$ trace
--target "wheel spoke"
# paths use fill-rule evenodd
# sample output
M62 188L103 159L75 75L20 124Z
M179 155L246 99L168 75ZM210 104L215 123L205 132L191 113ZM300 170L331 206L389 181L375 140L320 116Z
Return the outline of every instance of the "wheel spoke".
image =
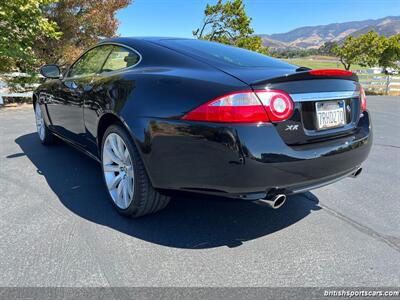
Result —
M120 172L120 167L117 165L111 164L107 164L109 165L104 165L103 170L104 168L104 172Z
M115 189L122 179L122 175L120 174L117 175L117 176L113 178L114 179L110 181L108 185L108 189L111 190Z
M125 147L123 142L121 138L117 137L116 138L116 139L118 155L121 159L122 160L125 162L126 162L124 153L125 151L124 147Z
M134 197L133 196L133 178L128 178L127 183L127 188L130 198Z
M133 178L134 177L133 168L132 166L127 166L127 175L131 178Z
M131 164L129 151L128 150L126 147L124 153L125 162L130 165Z
M130 198L128 192L128 180L125 179L123 182L123 196L125 204L126 205L128 204L130 199L128 198Z
M124 179L122 179L119 184L117 188L117 196L120 204L123 204L123 193Z
M120 158L116 156L116 155L111 148L111 143L109 148L108 145L106 145L104 151L105 149L105 154L107 155L109 159L113 161L115 163L119 165L122 165L123 163Z
M120 155L118 148L117 142L117 138L116 136L112 136L110 140L110 143L113 153L114 151L115 157L116 155L121 162L123 161L123 156Z

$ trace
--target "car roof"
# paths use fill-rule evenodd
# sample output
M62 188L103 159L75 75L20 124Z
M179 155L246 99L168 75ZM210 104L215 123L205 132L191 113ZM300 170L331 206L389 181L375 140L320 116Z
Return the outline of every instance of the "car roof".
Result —
M104 39L99 42L99 44L104 43L113 43L111 42L120 43L124 43L128 44L137 41L135 42L142 41L149 41L154 42L164 40L191 40L191 38L171 37L164 37L150 36L146 36L144 37L122 37L110 38Z

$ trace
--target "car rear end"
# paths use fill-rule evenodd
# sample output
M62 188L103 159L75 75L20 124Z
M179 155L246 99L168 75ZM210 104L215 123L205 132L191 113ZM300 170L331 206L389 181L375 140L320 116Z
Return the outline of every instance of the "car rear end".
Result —
M356 173L370 152L372 141L372 133L369 113L366 108L366 98L356 75L348 71L336 70L306 70L287 67L280 69L237 67L215 63L217 68L247 84L248 89L236 91L209 99L188 111L178 120L158 122L156 130L172 132L168 141L165 134L155 143L162 153L152 157L159 157L157 168L150 162L156 171L152 172L155 185L164 188L215 194L246 199L260 199L272 194L289 194L307 191L336 181ZM188 53L201 61L205 58ZM174 169L167 177L167 169ZM184 53L185 49L177 48Z
M272 179L268 190L282 190L286 193L298 193L332 183L349 175L358 174L361 164L368 156L372 143L372 133L369 114L366 108L366 98L356 76L350 72L338 70L309 70L251 85L257 94L264 89L283 91L288 94L294 104L293 113L289 118L275 122L271 122L277 133L276 139L280 141L281 155L278 149L274 155L270 153L263 156L261 161L275 166L276 176L277 180Z
M225 101L226 107L215 105L215 101L207 103L184 116L184 120L199 122L221 123L220 126L229 126L237 136L237 142L240 146L243 166L239 173L233 174L239 178L233 181L235 189L241 187L242 189L234 191L237 196L244 198L258 197L262 194L281 193L288 194L302 192L328 184L357 172L361 164L367 157L370 150L372 135L369 114L366 108L365 96L355 76L349 72L331 70L327 73L303 72L252 84L252 90L228 95L230 101ZM265 109L265 115L254 109L255 114L249 117L249 107L258 107L252 104L256 97ZM237 112L229 114L227 107L235 105L237 101ZM206 107L218 107L221 116L212 109ZM245 107L242 120L240 110ZM205 113L201 114L201 107ZM216 101L221 102L222 97ZM282 112L281 116L276 112Z

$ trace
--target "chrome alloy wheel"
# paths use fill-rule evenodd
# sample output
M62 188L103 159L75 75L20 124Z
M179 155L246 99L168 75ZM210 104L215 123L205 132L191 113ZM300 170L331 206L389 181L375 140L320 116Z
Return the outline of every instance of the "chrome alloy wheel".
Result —
M40 107L39 103L36 103L35 108L35 116L36 122L37 132L41 141L43 141L45 138L45 125Z
M117 206L122 209L128 208L132 201L134 193L134 173L133 166L129 151L122 138L117 133L110 133L107 137L103 145L102 159L104 175L107 187L112 199Z

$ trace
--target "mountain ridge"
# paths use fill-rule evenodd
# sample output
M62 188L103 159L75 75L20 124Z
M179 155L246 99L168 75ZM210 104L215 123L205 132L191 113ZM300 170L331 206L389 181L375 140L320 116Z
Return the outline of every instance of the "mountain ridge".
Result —
M378 19L371 19L359 21L354 21L313 26L305 26L294 29L285 33L268 34L258 34L261 38L264 45L273 48L306 48L304 49L318 48L328 41L339 42L348 36L351 35L356 37L371 30L375 31L382 35L389 36L400 33L400 16L389 16Z

